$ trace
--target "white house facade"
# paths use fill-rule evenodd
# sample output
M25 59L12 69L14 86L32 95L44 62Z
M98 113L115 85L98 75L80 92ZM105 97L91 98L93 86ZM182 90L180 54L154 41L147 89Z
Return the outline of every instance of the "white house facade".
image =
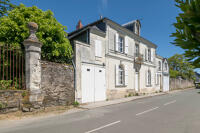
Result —
M167 60L160 56L156 55L156 45L140 36L141 25L138 20L130 22L124 25L120 25L107 18L103 18L95 22L83 27L79 24L76 31L69 33L69 38L71 43L74 50L74 60L76 68L75 71L75 86L76 92L75 96L77 101L84 103L94 102L126 97L126 95L137 93L150 93L158 91L169 91L169 73Z

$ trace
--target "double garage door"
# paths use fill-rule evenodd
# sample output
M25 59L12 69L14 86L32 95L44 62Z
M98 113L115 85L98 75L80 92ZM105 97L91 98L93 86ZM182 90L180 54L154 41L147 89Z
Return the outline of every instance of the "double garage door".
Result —
M82 66L81 80L82 98L82 103L86 103L93 102L102 101L106 100L106 95L105 78L105 69L100 67L95 66L83 65Z

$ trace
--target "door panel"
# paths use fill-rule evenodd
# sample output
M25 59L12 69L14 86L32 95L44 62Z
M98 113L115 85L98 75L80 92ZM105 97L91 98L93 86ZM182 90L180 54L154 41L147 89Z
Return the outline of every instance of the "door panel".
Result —
M163 90L164 92L169 91L169 77L167 76L163 76Z
M106 94L105 79L105 69L96 67L95 70L95 78L94 76L95 82L95 91L94 89L95 93L95 102L98 101L102 101L106 100Z
M138 74L135 74L135 91L139 91L139 89L138 86L139 88L138 83Z
M82 95L82 103L94 102L94 67L90 66L88 66L82 65L81 81Z

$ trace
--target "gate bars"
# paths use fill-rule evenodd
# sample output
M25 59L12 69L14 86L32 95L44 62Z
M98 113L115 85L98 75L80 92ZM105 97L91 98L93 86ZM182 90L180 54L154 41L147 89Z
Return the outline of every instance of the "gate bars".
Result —
M25 66L24 51L18 48L15 48L8 45L4 45L0 46L0 81L9 81L11 82L10 87L15 87L17 89L25 89Z

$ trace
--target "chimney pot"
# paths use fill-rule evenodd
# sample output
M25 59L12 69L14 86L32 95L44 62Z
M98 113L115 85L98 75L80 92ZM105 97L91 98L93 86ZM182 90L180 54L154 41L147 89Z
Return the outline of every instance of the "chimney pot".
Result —
M80 19L76 27L77 30L82 28L83 26L82 22L81 21Z

